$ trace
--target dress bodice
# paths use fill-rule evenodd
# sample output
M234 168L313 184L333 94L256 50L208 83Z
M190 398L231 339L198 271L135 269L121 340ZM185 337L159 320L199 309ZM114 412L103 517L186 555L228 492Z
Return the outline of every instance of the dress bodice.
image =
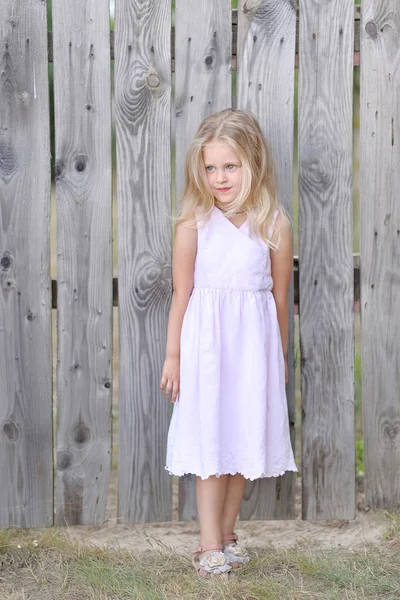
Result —
M252 292L264 290L271 291L273 287L271 272L270 250L268 244L252 232L248 220L239 227L235 226L218 208L214 207L209 219L205 221L198 221L198 245L195 265L194 288L212 288Z

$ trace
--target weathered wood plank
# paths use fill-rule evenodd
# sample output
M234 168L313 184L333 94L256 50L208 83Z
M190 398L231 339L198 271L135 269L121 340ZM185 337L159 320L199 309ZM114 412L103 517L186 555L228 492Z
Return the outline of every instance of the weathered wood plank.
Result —
M360 20L360 15L361 7L357 4L354 8L354 25L355 29L354 44L354 64L359 64L359 60L360 38L359 34ZM238 11L235 9L232 10L232 70L236 70L237 40L238 18ZM171 40L172 46L172 70L174 73L175 67L174 61L175 57L174 50L175 30L173 26L171 34L172 38ZM49 62L53 61L52 39L53 37L52 32L48 32L49 56ZM111 59L114 60L114 31L110 31L110 37ZM296 36L296 63L297 65L298 42L298 36ZM298 14L297 16L297 25L298 23Z
M56 524L94 524L103 522L111 463L111 361L112 345L111 330L112 308L111 169L111 105L109 31L109 4L107 0L53 0L55 129L56 139L57 255L58 286L57 453L56 478Z
M172 478L164 470L170 405L160 394L159 385L165 353L167 324L172 285L171 270L171 202L170 107L171 85L171 0L119 0L117 5L115 39L116 58L115 69L115 100L116 104L119 272L120 378L118 517L120 522L164 521L172 518Z
M302 483L303 519L353 518L355 514L355 474L353 341L352 176L352 90L354 5L350 0L326 1L302 0L300 8L299 89L299 261L307 267L300 269L300 339L302 375Z
M361 66L360 191L362 201L360 218L362 345L362 374L366 493L366 504L392 510L400 507L400 303L400 204L399 200L400 178L400 4L394 0L362 0L361 42L362 62Z
M175 50L176 92L176 180L177 198L179 198L184 188L184 167L185 155L190 142L201 121L208 115L231 106L231 52L232 42L231 5L230 0L222 0L218 2L206 0L200 3L196 0L176 0ZM195 519L197 515L195 496L195 478L189 475L180 479L179 488L179 511L180 519L187 520Z
M292 214L293 206L292 172L293 166L294 96L294 62L296 27L296 2L292 0L259 0L252 2L250 9L247 1L241 0L239 7L238 56L238 67L237 107L252 111L257 117L271 148L276 166L277 180L280 197L289 214ZM295 518L295 473L287 473L282 477L260 480L248 483L240 514L242 519L272 519ZM294 374L294 319L293 284L289 296L290 313L289 320L289 383L287 389L288 409L292 443L294 449L295 403Z
M0 4L0 241L0 477L0 528L49 526L53 524L52 395L49 244L50 188L49 104L48 92L47 25L46 3L26 3L4 0Z
M354 260L354 304L355 302L354 310L357 311L359 310L357 305L360 299L360 277L359 254L354 254L353 258ZM294 256L293 262L294 280L294 301L295 305L299 305L298 274L299 276L299 264L298 257ZM118 278L114 277L113 280L113 306L118 307ZM52 280L52 308L57 309L57 280Z

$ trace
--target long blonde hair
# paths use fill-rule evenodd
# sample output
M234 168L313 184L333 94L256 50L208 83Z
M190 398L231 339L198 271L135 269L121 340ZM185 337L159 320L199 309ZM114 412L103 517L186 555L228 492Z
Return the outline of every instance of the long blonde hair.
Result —
M270 231L275 211L285 212L278 198L275 173L271 152L255 117L249 111L226 109L211 115L202 121L188 150L185 163L185 186L182 198L179 204L177 219L178 224L184 222L195 223L198 216L207 220L216 203L206 176L202 153L205 145L216 140L226 143L236 152L242 164L242 181L240 193L231 206L230 210L224 213L228 218L240 210L246 213L253 231L263 239L274 249L278 248L280 238L279 229L276 225Z

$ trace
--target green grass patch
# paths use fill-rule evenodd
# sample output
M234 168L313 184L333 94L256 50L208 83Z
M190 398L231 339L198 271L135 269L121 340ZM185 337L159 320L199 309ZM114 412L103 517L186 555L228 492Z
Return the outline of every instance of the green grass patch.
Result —
M14 600L33 598L44 600L72 599L77 600L207 600L293 600L303 598L314 598L318 600L400 598L400 579L399 575L400 553L399 544L393 544L393 536L398 532L397 525L392 528L392 541L352 551L342 549L326 550L297 547L286 550L276 550L271 547L252 552L252 561L235 574L227 583L216 578L207 582L199 581L190 562L190 557L163 546L140 554L106 548L87 547L67 539L64 530L45 530L43 534L34 531L10 530L0 532L0 598Z

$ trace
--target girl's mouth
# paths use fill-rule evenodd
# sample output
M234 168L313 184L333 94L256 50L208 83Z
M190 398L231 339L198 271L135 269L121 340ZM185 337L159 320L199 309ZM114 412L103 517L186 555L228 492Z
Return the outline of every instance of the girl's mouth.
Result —
M226 192L230 190L232 188L217 188L217 191L220 192Z

